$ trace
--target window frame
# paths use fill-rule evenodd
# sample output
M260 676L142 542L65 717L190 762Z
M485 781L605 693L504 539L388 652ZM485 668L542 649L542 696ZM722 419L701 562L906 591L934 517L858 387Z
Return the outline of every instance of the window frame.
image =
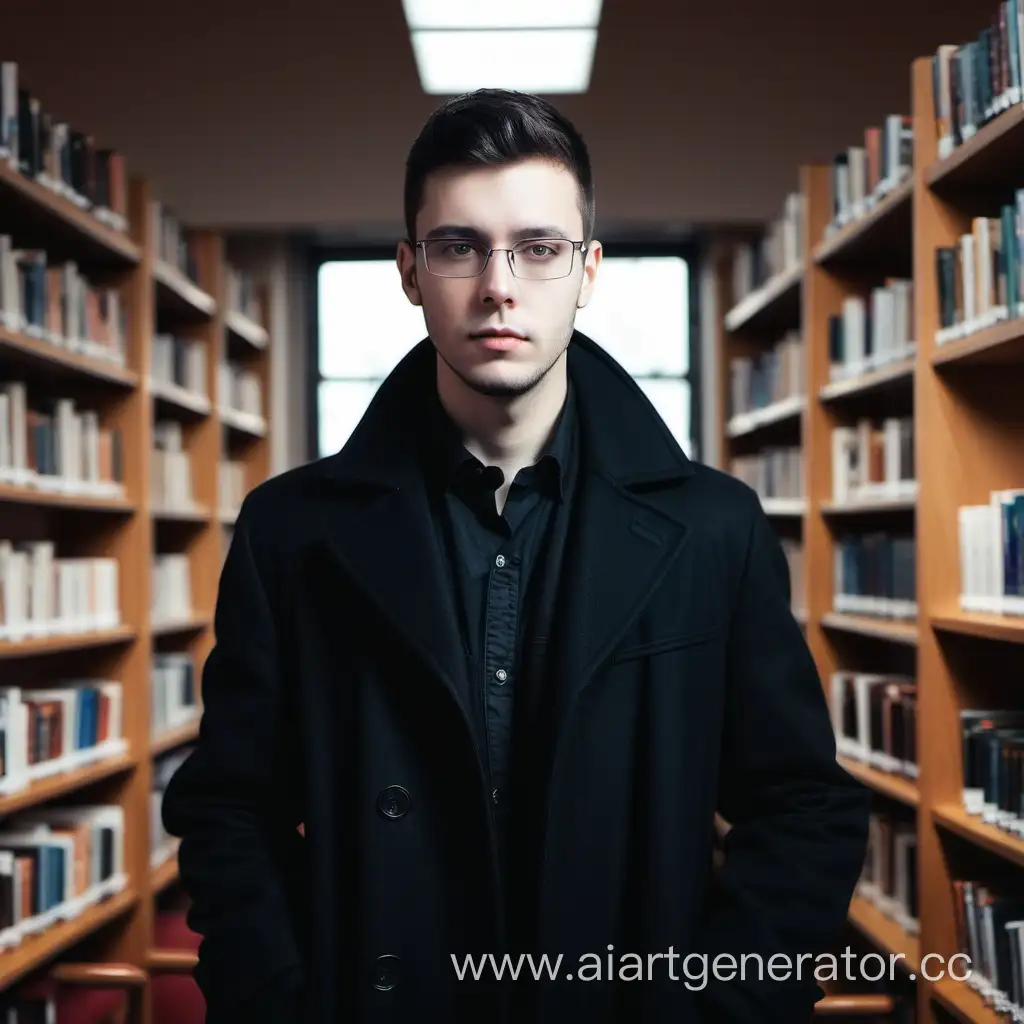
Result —
M702 423L702 374L700 334L700 249L696 239L689 237L660 239L615 237L606 238L599 233L595 236L601 241L605 257L641 257L660 256L681 257L687 262L688 304L688 371L679 378L690 383L690 441L693 460L699 459L703 450ZM306 413L306 449L309 460L319 459L320 411L319 404L320 383L343 378L323 375L320 365L319 311L319 271L323 263L359 260L383 260L396 264L397 239L392 243L342 243L310 246L307 252L307 308Z

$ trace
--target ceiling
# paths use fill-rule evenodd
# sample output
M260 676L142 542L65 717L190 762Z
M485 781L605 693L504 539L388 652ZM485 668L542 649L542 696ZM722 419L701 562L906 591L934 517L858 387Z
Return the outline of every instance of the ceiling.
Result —
M439 98L421 93L400 0L178 0L174 5L122 0L33 0L4 11L2 58L19 61L23 79L47 107L128 154L130 169L152 177L161 195L193 223L255 231L312 230L345 238L389 238L400 229L404 160L410 144ZM909 108L910 61L939 45L976 35L997 5L994 0L861 0L855 5L804 0L729 0L703 4L682 0L605 0L589 94L553 98L586 136L595 168L599 232L683 232L695 224L750 222L775 214L802 161L824 160L859 137L865 125Z

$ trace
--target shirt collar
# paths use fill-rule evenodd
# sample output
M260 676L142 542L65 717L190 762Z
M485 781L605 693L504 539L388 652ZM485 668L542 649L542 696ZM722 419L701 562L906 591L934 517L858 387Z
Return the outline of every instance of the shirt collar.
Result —
M433 436L438 440L432 445L430 462L432 478L442 491L450 489L457 481L471 479L470 475L481 477L487 469L463 444L460 432L444 408L435 391L433 405L435 429ZM544 486L551 485L553 494L560 500L565 500L570 486L570 475L577 415L574 388L571 380L556 427L546 447L531 468L540 475Z

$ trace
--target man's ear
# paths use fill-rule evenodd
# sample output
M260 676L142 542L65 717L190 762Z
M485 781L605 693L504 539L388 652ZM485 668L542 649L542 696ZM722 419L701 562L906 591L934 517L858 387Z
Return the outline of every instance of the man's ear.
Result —
M396 262L400 275L402 287L411 304L418 306L422 305L422 299L419 291L416 261L416 251L406 238L399 241L396 251Z
M577 304L578 309L582 308L588 303L596 285L597 272L603 255L603 248L601 243L595 239L591 243L586 254L584 266L584 275Z

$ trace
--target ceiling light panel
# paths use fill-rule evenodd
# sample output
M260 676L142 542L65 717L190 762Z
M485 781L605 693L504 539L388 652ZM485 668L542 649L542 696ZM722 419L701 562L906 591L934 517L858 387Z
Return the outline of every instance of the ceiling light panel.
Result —
M473 30L412 32L412 44L418 71L425 92L429 94L459 94L481 88L504 88L536 93L565 94L586 92L589 86L597 35L596 29L567 29L480 31Z
M515 0L511 3L498 3L493 0L402 0L409 30L438 29L444 30L485 29L583 28L597 28L600 19L602 0Z

